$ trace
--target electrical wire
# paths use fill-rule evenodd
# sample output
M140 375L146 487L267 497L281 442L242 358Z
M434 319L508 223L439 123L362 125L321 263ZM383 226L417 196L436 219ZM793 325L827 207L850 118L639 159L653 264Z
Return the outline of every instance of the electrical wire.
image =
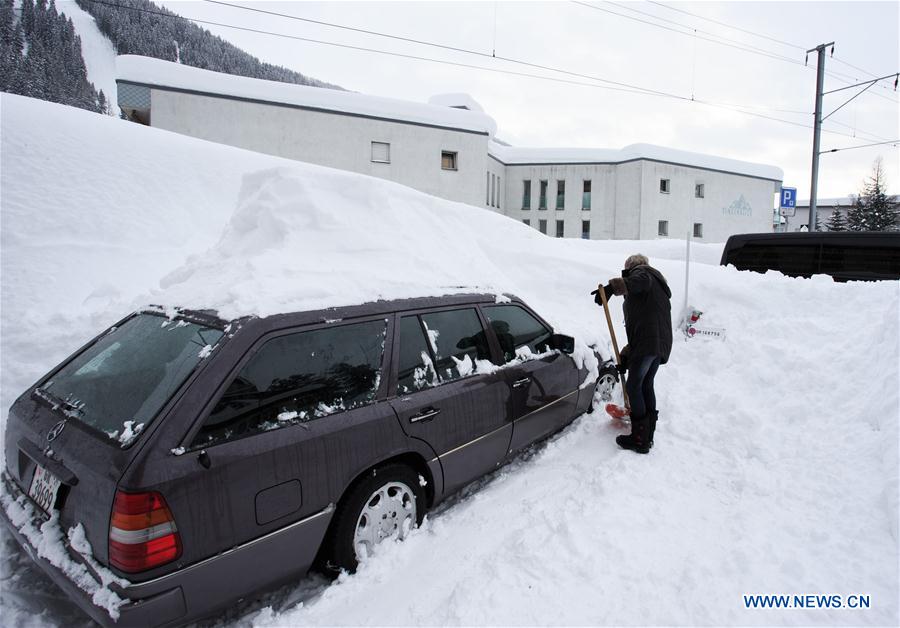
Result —
M891 144L896 147L900 143L900 139L895 139L897 140L893 140L868 144L852 146L848 147L832 149L820 152L820 154L834 153L843 151L882 145Z
M607 0L602 1L612 5L648 16L660 21L675 25L688 31L681 31L676 29L612 11L580 0L572 0L573 4L577 4L613 15L684 35L692 35L691 31L701 32L716 39L710 39L706 37L700 37L700 39L728 47L759 55L795 65L806 67L811 67L796 59L728 38L706 31L701 31L693 27L659 17L652 14ZM852 76L832 70L826 70L824 74L842 82L849 83L859 79ZM896 99L883 94L873 93L871 94L895 103Z
M694 31L719 38L715 39L698 35L697 38L706 41L781 61L801 66L805 65L798 60L757 48L727 41L719 41L719 39L726 39L711 33L679 24L660 18L656 18ZM693 33L649 21L620 13L579 0L570 0L575 4L606 13L683 35L693 35Z
M185 19L200 24L215 26L298 41L402 58L523 77L641 95L651 95L718 108L794 126L812 129L811 125L744 110L736 107L711 101L707 101L631 85L526 62L517 62L528 66L608 83L613 85L601 85L566 79L505 69L488 67L383 50L315 39L201 19L184 17L176 14L119 4L103 0L87 0L92 3L116 8L135 11L173 19ZM854 136L841 132L822 128L823 132L849 137ZM516 62L499 56L495 59Z
M614 81L596 76L573 72L557 68L496 55L496 47L490 53L453 46L366 29L348 26L255 7L236 4L219 0L203 0L207 3L287 19L374 36L462 53L474 55L484 58L490 58L528 67L556 72L579 78L585 78L635 90L639 90L663 96L663 92L626 83ZM772 55L764 51L723 43L724 45L799 65L803 65L799 61L786 57ZM604 10L589 4L581 2L575 2L595 9ZM769 108L769 110L784 113L797 113L784 110L778 110ZM722 43L702 37L700 38L715 43Z
M656 90L626 83L614 81L601 77L568 71L563 69L497 55L495 47L490 53L401 36L393 34L334 23L255 7L236 4L219 0L203 0L208 3L251 12L323 26L420 45L487 58L495 59L536 69L546 70L580 78L585 78L661 96L684 98ZM787 110L749 104L750 108L763 109L780 113L809 113L795 110ZM752 50L737 46L730 46L765 56L773 56L764 51ZM781 56L773 57L797 65L803 65L797 60ZM599 8L579 1L575 3L594 8ZM696 100L692 95L691 100Z
M728 24L714 19L697 14L662 3L652 0L647 0L648 3L697 18L705 20L715 24L736 30L748 34L803 51L806 50L801 46L746 29Z
M722 26L784 45L801 51L805 51L804 47L782 40L754 31L736 26L679 8L653 0L646 0L648 3ZM833 60L865 74L871 77L875 77L875 74L832 55ZM828 70L826 74L835 78L846 81L851 80L858 80L858 78L842 73L835 72ZM898 102L895 98L882 94L874 93L872 94L894 102ZM890 89L885 86L880 86L885 89ZM638 10L629 8L629 10L637 11Z

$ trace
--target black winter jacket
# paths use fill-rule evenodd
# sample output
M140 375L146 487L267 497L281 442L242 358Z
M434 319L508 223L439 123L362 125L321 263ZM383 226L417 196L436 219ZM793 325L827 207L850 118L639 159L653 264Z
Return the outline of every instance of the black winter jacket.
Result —
M626 330L629 347L629 363L635 364L637 359L647 356L659 356L662 365L668 361L672 347L671 292L663 275L657 270L648 265L638 265L622 273L627 289L623 306Z

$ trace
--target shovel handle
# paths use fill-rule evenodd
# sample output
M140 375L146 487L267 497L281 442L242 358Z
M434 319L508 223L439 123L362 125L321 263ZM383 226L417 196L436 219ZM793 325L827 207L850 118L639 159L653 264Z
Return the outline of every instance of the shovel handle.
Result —
M621 366L622 363L615 332L610 313L607 298L606 298L604 286L601 283L598 287L598 291L600 295L613 347L617 365ZM630 408L630 403L628 397L624 384L623 383L622 389L624 401L626 408Z

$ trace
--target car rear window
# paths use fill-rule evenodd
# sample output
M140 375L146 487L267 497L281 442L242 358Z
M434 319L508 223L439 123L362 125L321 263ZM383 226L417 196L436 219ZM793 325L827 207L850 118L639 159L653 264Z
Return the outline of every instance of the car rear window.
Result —
M105 335L62 368L36 392L67 415L105 434L123 445L130 444L153 419L165 403L180 386L202 358L207 356L223 335L223 331L184 320L175 320L152 314L138 314Z

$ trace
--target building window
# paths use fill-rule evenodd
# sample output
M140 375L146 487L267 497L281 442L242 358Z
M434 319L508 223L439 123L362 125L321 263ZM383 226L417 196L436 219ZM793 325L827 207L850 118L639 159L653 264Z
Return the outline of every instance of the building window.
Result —
M442 151L441 156L441 165L442 169L447 170L457 170L457 152Z
M660 193L670 193L670 179L660 179Z
M522 210L530 210L531 206L531 180L524 180L523 183L523 191Z
M693 228L693 236L696 238L703 238L703 227L702 223L694 223Z
M485 202L489 207L490 203L490 187L491 173L487 171L486 176L486 200Z
M390 143L378 142L373 141L371 144L371 161L379 163L390 163Z
M530 226L530 219L523 219L522 221L526 226Z
M547 210L547 192L548 182L545 180L541 180L540 183L539 206L538 210Z
M548 233L547 232L547 221L546 219L543 219L539 220L539 231L544 234Z
M581 234L582 239L590 239L590 220L583 220L582 223L582 236Z
M491 181L490 202L490 206L495 206L496 190L496 175L492 173L491 176Z
M496 207L499 209L501 206L501 177L497 175L497 186Z
M664 220L660 220L658 223L658 236L668 236L668 221Z
M564 237L564 221L562 220L556 220L556 237L560 238Z
M701 183L697 183L695 186L695 198L705 198L705 184Z
M584 180L583 183L582 208L584 210L591 210L591 180Z
M557 180L556 210L563 210L565 206L565 180Z

